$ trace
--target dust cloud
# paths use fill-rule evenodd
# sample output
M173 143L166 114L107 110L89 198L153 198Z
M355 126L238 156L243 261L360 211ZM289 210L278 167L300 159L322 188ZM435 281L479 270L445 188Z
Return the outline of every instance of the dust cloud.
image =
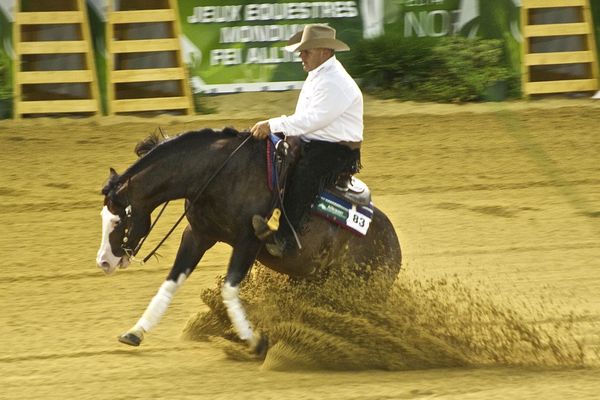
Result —
M507 299L501 302L495 300L490 287L473 287L462 282L459 277L425 278L406 271L402 272L391 288L382 276L365 281L341 269L333 269L327 278L312 282L292 280L257 265L241 290L241 296L257 329L270 339L270 347L262 364L262 369L273 370L320 369L343 370L381 369L386 370L406 370L451 367L510 366L579 368L597 364L598 348L587 348L570 321L583 319L582 314L553 319L553 310L530 300L517 306ZM213 340L233 359L244 360L249 358L245 346L237 341L221 301L219 280L213 288L203 290L202 299L211 310L199 313L190 319L184 330L184 337L191 340Z

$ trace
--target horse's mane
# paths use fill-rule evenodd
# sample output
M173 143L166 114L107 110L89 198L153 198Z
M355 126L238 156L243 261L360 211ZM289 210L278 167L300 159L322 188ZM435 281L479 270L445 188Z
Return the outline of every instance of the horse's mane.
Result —
M123 182L142 170L158 156L169 150L174 146L184 145L185 146L190 145L194 141L205 141L209 140L213 141L222 138L223 136L232 137L246 137L249 133L245 131L241 132L231 127L227 127L221 130L217 130L206 128L196 131L190 131L182 133L172 137L166 136L160 131L160 135L155 132L139 142L136 146L134 151L140 158L121 175L112 177L102 190L102 194L106 194Z
M137 144L134 150L135 154L139 157L143 156L149 152L161 143L165 141L170 139L170 137L163 134L162 130L160 130L160 136L155 132L139 142Z
M165 135L159 128L159 133L155 132L139 142L137 144L134 151L138 157L142 157L159 146L169 142L176 142L178 143L192 138L195 139L200 135L206 136L210 136L214 138L213 134L221 134L231 136L238 136L242 134L247 134L247 132L240 132L231 127L227 127L222 130L214 130L209 128L205 128L199 131L190 131L182 133L172 137Z

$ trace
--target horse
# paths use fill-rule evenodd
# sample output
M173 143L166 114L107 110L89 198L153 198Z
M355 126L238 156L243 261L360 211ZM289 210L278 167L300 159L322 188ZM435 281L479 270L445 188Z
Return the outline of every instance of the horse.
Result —
M357 235L317 216L310 216L299 235L302 246L281 258L272 257L264 248L264 242L256 237L251 222L253 214L265 215L272 210L273 195L267 185L266 148L264 141L254 140L248 132L239 132L232 128L217 130L207 128L197 131L191 131L169 138L148 137L137 145L139 158L120 175L111 167L108 180L102 191L105 200L101 211L102 221L102 238L95 262L108 276L117 269L127 267L151 228L151 213L162 204L174 199L185 199L185 214L188 224L184 229L173 265L166 278L135 325L119 337L119 341L129 345L139 346L147 333L155 327L166 311L174 295L194 270L205 253L218 242L225 242L233 248L221 291L222 299L236 334L255 353L265 352L268 345L267 338L256 331L248 319L239 296L239 286L256 260L272 270L299 279L309 279L327 268L335 268L336 262L341 260L366 269L383 271L392 282L400 270L402 258L400 244L392 223L382 211L374 206L371 225L365 236Z

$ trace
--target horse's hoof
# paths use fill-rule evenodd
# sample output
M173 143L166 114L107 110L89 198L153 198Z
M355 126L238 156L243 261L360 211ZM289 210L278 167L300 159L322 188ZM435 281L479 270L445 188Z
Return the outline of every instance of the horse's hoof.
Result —
M268 348L268 339L266 335L262 334L252 349L253 353L260 358L264 358L266 355Z
M143 339L143 331L134 331L132 330L118 337L119 342L136 347L140 345Z

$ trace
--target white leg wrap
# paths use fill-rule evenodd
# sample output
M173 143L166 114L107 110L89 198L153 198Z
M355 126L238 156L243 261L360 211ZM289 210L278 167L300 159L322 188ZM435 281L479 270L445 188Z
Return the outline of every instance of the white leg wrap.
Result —
M222 288L222 298L227 310L228 315L237 334L243 340L249 341L253 340L253 330L247 318L243 307L239 298L239 288L231 286L229 283L225 283Z
M133 328L137 329L142 328L144 332L148 332L156 326L167 309L171 302L174 295L185 279L180 278L177 283L169 280L163 282L156 295L152 299L142 316Z

